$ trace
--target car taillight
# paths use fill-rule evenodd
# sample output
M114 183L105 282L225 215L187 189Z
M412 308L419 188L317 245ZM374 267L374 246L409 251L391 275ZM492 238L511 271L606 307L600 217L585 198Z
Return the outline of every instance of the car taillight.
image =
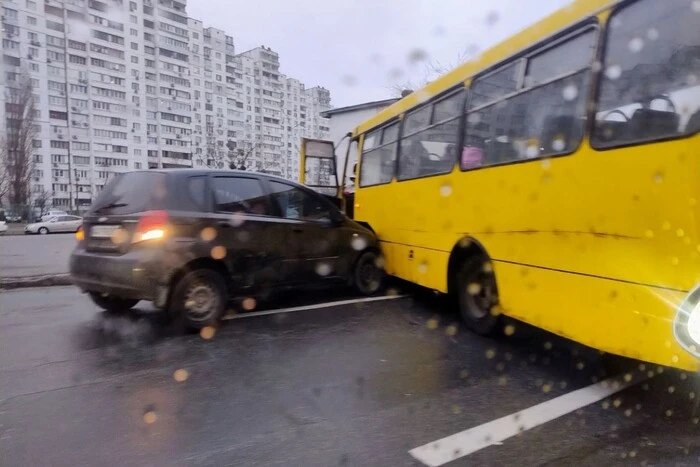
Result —
M142 216L137 225L134 233L132 242L139 242L149 240L161 239L165 237L167 233L167 229L168 215L166 211L148 211Z
M76 239L79 241L79 242L84 240L85 235L83 225L81 224L75 234Z

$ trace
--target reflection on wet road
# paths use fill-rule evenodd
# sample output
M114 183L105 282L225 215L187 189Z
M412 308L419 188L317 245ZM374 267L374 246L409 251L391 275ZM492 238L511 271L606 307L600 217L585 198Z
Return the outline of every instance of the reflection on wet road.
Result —
M510 438L457 459L448 465L698 465L700 448L694 377L633 362L607 362L598 354L515 322L512 336L495 339L480 338L463 329L445 302L429 296L356 303L297 312L248 317L225 322L211 339L174 335L146 303L128 317L106 317L72 287L9 291L0 296L0 465L423 465L409 454L412 449L540 404L602 380L609 373L653 378ZM352 298L323 291L256 305L255 311Z

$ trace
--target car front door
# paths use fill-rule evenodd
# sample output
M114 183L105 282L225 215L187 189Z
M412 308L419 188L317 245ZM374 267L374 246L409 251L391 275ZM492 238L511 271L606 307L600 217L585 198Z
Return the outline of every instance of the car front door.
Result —
M259 178L254 176L213 175L211 179L215 226L218 240L217 244L225 249L225 258L223 250L212 251L212 257L225 261L237 284L247 289L271 288L274 284L288 280L288 276L294 268L291 264L295 260L286 249L279 218L272 215L272 208L269 197Z
M271 191L281 217L286 221L289 248L293 250L297 260L298 272L297 277L305 282L313 282L325 277L337 276L338 267L339 241L342 233L331 226L332 211L336 209L320 195L312 191L278 180L269 180Z
M69 231L70 221L70 216L58 216L50 229L51 231L58 232L65 232Z

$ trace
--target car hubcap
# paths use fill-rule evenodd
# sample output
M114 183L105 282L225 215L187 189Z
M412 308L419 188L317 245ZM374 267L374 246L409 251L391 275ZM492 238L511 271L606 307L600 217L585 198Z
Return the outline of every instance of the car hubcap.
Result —
M218 295L212 286L205 284L196 284L189 289L186 295L185 308L189 317L194 320L200 321L209 319L215 312L218 305Z
M363 261L359 268L358 275L358 279L363 287L370 290L376 288L378 284L379 275L379 271L377 267L373 264L374 258L368 258Z
M488 276L484 273L482 273L466 286L467 308L469 313L476 319L482 319L490 313L493 302L494 292L493 284L490 276ZM479 289L477 293L471 293L470 285L477 284L479 285Z

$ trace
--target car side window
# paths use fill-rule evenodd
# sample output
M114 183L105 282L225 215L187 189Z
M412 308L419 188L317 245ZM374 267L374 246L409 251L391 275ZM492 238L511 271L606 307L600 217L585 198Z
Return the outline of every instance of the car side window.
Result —
M195 176L193 177L189 177L188 182L188 191L190 199L195 203L195 205L201 209L205 209L207 207L206 198L206 193L205 189L206 185L206 176Z
M266 195L260 182L258 179L247 177L214 177L212 181L212 187L214 195L215 205L216 212L243 213L258 215L268 215L270 214Z
M291 185L285 183L274 181L270 181L271 188L274 198L280 207L282 216L289 219L318 220L330 218L330 206L324 202L321 198Z

